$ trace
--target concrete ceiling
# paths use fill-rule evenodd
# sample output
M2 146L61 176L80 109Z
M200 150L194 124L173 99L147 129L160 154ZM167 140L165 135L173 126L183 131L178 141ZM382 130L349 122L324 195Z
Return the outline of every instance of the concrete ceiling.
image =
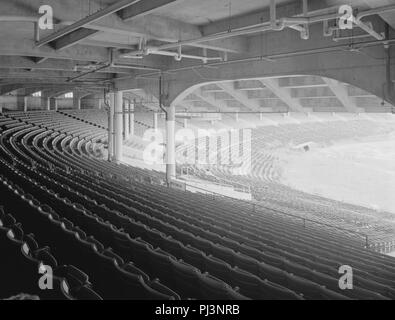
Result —
M244 0L240 1L234 0L182 0L172 5L162 9L157 10L155 14L196 25L204 25L221 20L236 16L259 11L270 6L270 0ZM292 0L281 0L277 1L279 5L292 2Z
M231 112L250 113L259 118L259 113L277 113L300 112L304 113L321 112L359 113L370 112L391 112L391 105L368 92L350 85L326 78L314 76L304 76L303 75L288 77L261 78L249 80L230 81L204 85L194 89L178 103L176 107L178 111L187 110L191 112ZM159 112L158 101L142 89L132 90L134 98L149 109Z
M114 83L116 79L125 78L126 83L131 79L143 76L149 71L157 72L187 66L201 65L203 61L195 57L227 60L248 58L253 48L257 48L257 41L262 41L259 33L226 39L194 42L183 46L183 53L190 56L176 62L170 55L175 54L177 46L167 49L166 55L151 54L139 59L131 58L131 53L138 51L138 45L146 42L149 49L221 33L237 28L246 28L268 21L270 0L141 0L137 2L130 1L130 5L105 16L98 20L82 26L69 33L44 43L40 42L82 19L122 1L108 0L85 1L75 0L47 0L46 4L53 6L55 17L55 30L40 31L38 42L36 42L33 22L37 20L39 6L44 3L40 0L0 0L1 13L0 18L0 89L3 93L15 86L44 88L55 85L78 89L83 87L98 90ZM184 100L183 105L212 108L219 100L222 109L267 110L281 111L285 108L300 111L310 110L313 104L324 107L332 103L348 111L358 111L353 97L348 96L349 88L344 84L324 82L322 86L306 86L304 94L317 96L303 96L302 89L283 86L285 80L273 77L269 80L262 78L255 80L255 84L262 87L254 91L242 82L220 83L212 90L203 87L191 94L196 100ZM301 15L301 0L276 0L278 17ZM281 37L291 39L290 44L275 54L290 48L301 46L300 38L295 42L295 30L288 29L270 38L263 49L268 50L276 45ZM395 0L348 0L355 9L363 10L395 4ZM319 10L343 4L342 0L308 0L309 10ZM320 29L305 46L313 50L315 46L338 45L331 38L325 40ZM380 15L386 22L395 28L395 11ZM108 67L110 52L113 52L113 65Z
M386 6L393 5L395 4L395 0L348 0L347 3L359 9L377 8ZM393 12L384 13L380 15L391 27L395 29L395 11L391 11ZM340 5L345 4L345 2L341 0L327 0L328 5Z

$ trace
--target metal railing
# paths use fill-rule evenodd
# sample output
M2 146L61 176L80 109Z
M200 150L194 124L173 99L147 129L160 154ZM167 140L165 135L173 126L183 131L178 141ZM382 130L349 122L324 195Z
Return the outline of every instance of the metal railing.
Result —
M257 209L261 209L266 211L271 211L271 212L279 215L291 217L303 221L303 228L307 227L307 222L335 229L339 231L345 232L356 235L364 239L366 249L370 249L369 237L367 234L337 226L327 223L315 220L297 215L280 211L276 209L267 207L262 204L252 201L254 200L248 201L241 199L233 198L229 196L225 195L209 190L191 185L186 183L186 186L199 190L203 191L204 193L213 195L213 199L218 198L226 198L231 200L235 203L237 199L236 205L240 207L239 202L243 203L252 208L253 212L257 212Z

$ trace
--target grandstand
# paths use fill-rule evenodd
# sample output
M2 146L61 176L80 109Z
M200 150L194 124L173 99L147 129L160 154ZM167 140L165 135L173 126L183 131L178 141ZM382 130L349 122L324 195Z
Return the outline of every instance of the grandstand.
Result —
M395 300L395 210L370 206L332 197L325 191L309 192L321 188L316 178L314 188L305 189L291 180L291 166L321 154L339 171L336 160L339 154L351 161L357 175L363 175L371 169L361 158L332 148L357 149L365 156L367 148L358 149L363 143L392 143L395 139L395 92L391 72L393 55L395 6L382 4L367 5L351 1L357 12L353 33L340 29L339 1L234 1L226 7L219 1L91 1L88 10L77 11L78 1L48 0L57 18L53 30L42 30L37 15L31 8L40 7L39 0L24 6L0 0L6 14L0 17L0 135L0 300L18 296L46 300ZM379 189L377 180L369 179L377 193L394 191L392 152L373 154L388 176L387 190ZM341 286L344 267L352 269L351 277ZM384 57L385 69L371 58L377 56ZM47 289L41 280L51 276L52 287ZM357 163L365 164L366 172L359 171ZM27 27L34 22L35 34ZM365 187L354 185L355 193Z

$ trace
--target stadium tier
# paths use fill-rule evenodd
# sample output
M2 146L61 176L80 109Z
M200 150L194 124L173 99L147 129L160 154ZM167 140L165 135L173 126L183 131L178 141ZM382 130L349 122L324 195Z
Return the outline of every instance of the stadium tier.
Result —
M224 315L239 319L270 314L261 300L395 300L395 48L395 0L104 0L0 0L0 303L5 300L127 300L128 314L143 319L218 318ZM272 303L277 316L287 308Z
M395 295L395 262L393 258L379 254L364 247L364 241L353 234L299 220L270 208L263 209L235 200L180 191L145 182L141 177L153 175L150 171L118 165L101 159L99 142L105 135L104 129L57 112L12 113L0 115L1 179L2 206L0 219L2 244L11 264L1 265L1 276L15 266L24 271L22 276L14 269L19 284L2 286L0 294L5 297L21 292L38 295L42 298L87 299L346 299L393 299ZM56 289L49 298L32 288L32 273L39 264L51 265L56 276ZM338 285L338 268L348 264L354 267L354 290L342 291Z
M182 168L188 168L188 175L194 176L202 180L225 184L233 184L236 188L243 185L249 187L258 205L307 218L349 229L362 233L369 237L371 248L383 253L391 253L394 249L393 245L395 236L394 215L388 212L375 210L330 199L296 190L282 183L283 162L291 155L305 153L304 145L326 147L343 141L360 140L364 138L391 134L395 129L394 122L378 122L363 120L314 122L261 127L252 130L251 151L243 161L251 166L247 172L237 173L239 165L221 164L221 158L217 163L210 165L178 165ZM219 158L223 155L238 154L242 147L241 143L236 145L228 143L224 149L220 147L210 151L210 156L214 158ZM189 153L198 146L199 141L193 141L179 147L177 151L178 157ZM219 141L224 137L210 137ZM209 153L208 146L205 153ZM196 163L199 163L196 154ZM210 138L201 138L205 140Z

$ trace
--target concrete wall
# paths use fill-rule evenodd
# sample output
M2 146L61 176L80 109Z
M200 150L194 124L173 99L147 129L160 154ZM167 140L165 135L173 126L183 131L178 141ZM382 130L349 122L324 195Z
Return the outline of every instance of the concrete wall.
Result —
M24 101L24 96L0 96L0 105L3 109L16 110L23 111ZM37 97L28 97L28 110L46 110L46 103L45 99ZM69 99L63 98L62 99L58 98L58 110L65 109L74 109L73 99Z
M99 109L100 98L92 97L94 98L83 98L81 101L81 109Z
M14 110L18 110L17 105L18 104L17 97L13 96L0 96L0 105L3 109L7 108L8 109Z

